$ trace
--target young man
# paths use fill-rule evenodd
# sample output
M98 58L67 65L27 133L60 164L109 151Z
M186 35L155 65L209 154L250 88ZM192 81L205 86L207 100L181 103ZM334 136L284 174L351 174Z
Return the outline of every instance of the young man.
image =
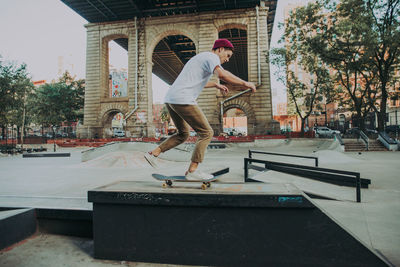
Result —
M207 119L197 104L196 99L204 88L217 87L224 95L229 91L226 86L213 82L208 81L214 73L221 79L228 83L236 85L241 85L245 88L251 88L253 93L257 90L254 84L243 80L222 68L221 64L229 61L232 56L234 48L231 42L226 39L218 39L215 42L211 52L204 52L200 53L189 60L167 93L164 102L177 129L177 133L171 136L152 151L145 154L146 160L154 167L156 167L156 159L159 154L177 146L185 141L189 136L190 126L194 129L198 136L189 167L185 174L188 180L200 180L214 177L197 169L199 164L203 161L205 152L213 136L213 131Z

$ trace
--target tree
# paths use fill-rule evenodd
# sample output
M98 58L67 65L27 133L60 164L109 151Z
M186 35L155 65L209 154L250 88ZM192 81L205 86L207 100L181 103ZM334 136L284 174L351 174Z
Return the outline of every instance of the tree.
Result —
M366 115L372 108L378 115L378 129L382 131L385 123L388 92L393 83L395 68L399 66L400 52L400 0L341 0L339 5L337 1L327 0L320 0L328 11L328 22L323 31L312 40L315 52L337 72L337 80L345 89L345 95L343 99L352 99L350 107L354 108L361 124L361 128L364 128L363 122Z
M33 85L30 78L27 73L25 64L19 65L3 62L0 57L0 125L2 128L2 135L7 137L6 128L11 125L12 127L16 126L23 131L26 122L30 120L30 116L25 116L26 112L26 102L33 89Z
M85 79L81 79L75 80L75 77L72 77L68 71L67 71L59 78L58 82L60 83L64 83L69 86L70 90L72 91L71 96L70 107L72 110L72 116L67 118L68 121L73 121L77 119L79 120L83 120L84 95L85 93Z
M387 98L389 97L390 84L394 77L396 66L398 69L400 62L400 0L366 0L367 13L366 15L372 18L372 29L375 34L374 42L368 47L373 57L373 72L377 74L377 79L379 80L379 84L376 88L381 99L379 105L374 105L373 108L378 114L378 130L383 132L386 119Z
M35 116L35 121L40 124L45 126L58 127L63 122L70 122L75 121L81 118L84 101L84 80L75 81L67 71L59 80L58 82L50 84L44 84L37 89L31 100L30 105Z
M332 87L329 71L326 65L322 63L321 59L318 54L312 53L312 49L310 39L312 39L318 29L318 25L323 24L323 15L319 13L321 6L317 3L312 3L306 6L298 8L293 11L285 23L285 31L280 41L285 43L285 48L276 48L271 50L271 63L278 68L278 79L284 83L287 89L290 103L294 105L297 114L301 120L301 135L304 136L304 130L305 122L312 113L315 108L322 102L323 98L328 99L329 93ZM309 76L310 81L305 81L299 77L299 74Z

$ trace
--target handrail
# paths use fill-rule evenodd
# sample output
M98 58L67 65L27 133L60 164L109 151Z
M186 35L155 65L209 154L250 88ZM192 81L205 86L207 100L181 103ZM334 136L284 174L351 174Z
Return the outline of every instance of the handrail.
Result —
M318 167L318 157L308 156L296 155L288 154L276 153L260 151L253 150L249 150L248 152L249 158L252 158L252 154L263 154L274 155L281 156L294 157L310 159L314 159L315 161L315 166Z
M378 135L378 136L382 138L384 142L386 142L388 144L395 144L396 146L397 142L390 137L387 133L382 131L383 132L379 132Z
M366 149L368 152L369 148L369 139L367 135L361 130L359 132L359 138L361 138L365 144L366 145Z
M340 134L338 133L334 133L334 136L336 139L336 141L337 139L340 145L344 145L344 142Z
M387 149L391 151L395 151L398 150L398 145L397 141L393 140L386 132L379 132L378 135L378 139Z

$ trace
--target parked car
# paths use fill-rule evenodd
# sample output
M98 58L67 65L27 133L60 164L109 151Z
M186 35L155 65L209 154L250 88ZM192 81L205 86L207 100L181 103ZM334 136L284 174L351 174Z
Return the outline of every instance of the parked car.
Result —
M113 133L113 136L116 137L125 137L125 131L121 129L115 129Z
M322 137L329 138L333 137L335 133L341 134L340 133L340 131L329 129L331 128L325 127L315 127L314 129L316 138L317 137Z
M226 132L228 136L244 136L246 135L245 132L243 132L235 128L229 128L224 131Z

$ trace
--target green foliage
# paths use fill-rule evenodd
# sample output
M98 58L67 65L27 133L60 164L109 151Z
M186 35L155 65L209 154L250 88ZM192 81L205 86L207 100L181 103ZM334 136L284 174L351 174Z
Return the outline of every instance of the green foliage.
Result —
M31 99L30 105L35 116L35 122L45 126L57 126L64 122L72 122L82 117L82 110L84 102L84 80L80 80L76 81L66 72L59 80L57 83L45 84L39 87Z
M168 110L165 105L164 105L161 111L160 117L162 122L169 122L170 120L170 115L168 111Z
M371 43L373 34L370 26L371 22L369 18L364 16L360 16L360 14L365 14L366 10L362 0L343 0L337 8L333 6L328 15L328 25L321 34L316 35L312 40L315 53L320 53L321 59L334 70L336 87L336 96L335 100L340 102L340 106L356 112L356 115L362 122L366 115L370 112L372 103L377 99L370 93L372 80L365 81L364 78L368 79L374 76L368 75L368 67L367 63L371 57L369 51L366 47Z
M378 128L382 131L385 122L386 106L390 88L393 84L395 72L399 65L400 55L400 0L342 0L338 6L332 5L328 10L328 25L324 33L317 36L313 39L315 52L320 54L323 60L335 70L337 74L336 79L337 83L343 86L345 93L341 99L351 99L351 103L343 100L342 104L347 104L350 109L356 111L358 117L363 119L372 108L378 113ZM324 5L334 2L328 0L322 1Z
M290 64L295 61L304 70L314 75L318 86L318 95L323 95L328 101L339 101L341 106L353 111L362 120L372 110L377 111L379 128L382 131L385 121L387 98L397 93L396 73L400 65L400 0L318 0L303 7L298 8L292 12L285 24L285 33L281 40L287 44L285 48L272 50L271 63L278 67L282 82L284 79L288 91L289 99L295 105L297 112L301 118L307 115L307 111L314 105L318 106L319 96L304 95L311 90L296 77L297 73L290 69ZM333 80L329 81L327 71L329 67Z
M47 126L54 126L59 125L63 122L71 122L83 118L84 92L85 80L75 80L67 71L56 83L46 84L38 88L34 87L27 73L25 64L19 65L3 62L0 56L0 125L4 131L5 126L16 126L23 129L25 125L29 125L32 121Z
M374 33L374 39L371 46L369 46L370 55L374 56L372 62L373 66L371 73L375 73L379 82L376 84L375 88L380 99L379 105L375 104L373 107L378 114L378 129L382 131L386 120L386 113L387 99L390 93L390 88L392 81L395 79L396 67L398 71L400 64L400 0L369 0L366 5L367 7L367 12L366 16L370 17L372 22L371 26Z
M68 85L70 90L72 91L71 96L72 97L70 101L71 103L71 108L73 111L73 116L69 119L67 120L72 121L77 119L82 120L83 120L84 94L85 96L85 80L83 79L75 80L75 78L73 77L66 71L63 75L59 80L59 83L64 83Z
M271 63L276 66L278 79L285 84L288 92L289 105L293 106L296 113L302 120L302 134L304 131L304 125L305 121L311 114L315 107L318 107L323 99L330 99L332 94L331 90L333 86L331 80L328 67L322 61L320 57L317 53L313 53L312 40L317 32L324 26L324 17L321 11L322 7L317 3L312 3L304 7L297 8L289 17L285 23L285 30L280 42L285 43L285 48L276 48L271 50ZM307 76L310 80L306 81L299 75Z
M0 57L0 125L3 126L11 125L22 126L23 111L26 105L26 101L29 97L33 89L33 85L26 71L26 64L19 65L3 62ZM29 117L27 117L27 118L29 122Z

